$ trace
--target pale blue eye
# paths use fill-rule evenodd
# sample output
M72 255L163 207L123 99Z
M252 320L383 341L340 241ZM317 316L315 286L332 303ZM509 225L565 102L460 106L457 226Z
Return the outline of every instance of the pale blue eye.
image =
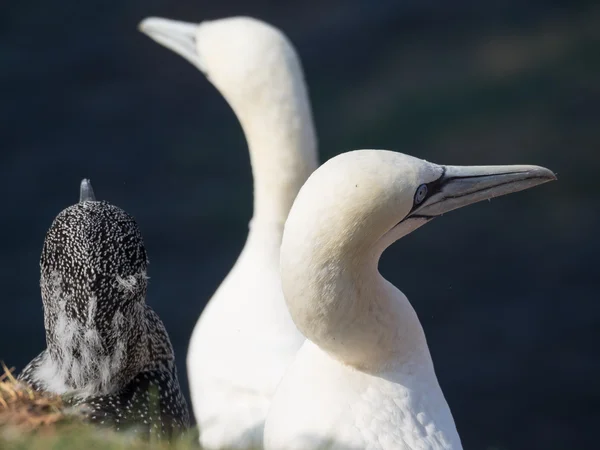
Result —
M420 204L425 198L427 194L428 190L427 186L423 183L417 190L415 194L415 204Z

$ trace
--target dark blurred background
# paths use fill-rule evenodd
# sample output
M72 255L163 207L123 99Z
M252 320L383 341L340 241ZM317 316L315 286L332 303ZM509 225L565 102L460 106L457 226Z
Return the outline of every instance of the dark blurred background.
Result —
M151 260L149 302L159 312L172 336L186 393L185 355L191 330L205 303L231 267L245 241L252 208L252 181L245 139L233 113L217 91L190 63L136 31L139 20L154 15L196 22L234 15L251 15L270 22L288 34L302 58L314 110L322 162L343 151L361 148L395 149L442 164L540 164L558 172L558 182L451 213L402 240L384 255L381 272L408 295L423 322L439 377L466 449L594 449L600 412L600 360L596 351L600 326L598 265L600 217L598 178L600 131L600 3L589 1L566 1L424 2L408 0L286 1L96 0L20 1L0 5L0 187L3 210L0 232L1 257L0 358L20 369L45 346L38 263L45 232L58 212L77 201L80 178L91 177L98 197L110 201L134 215L142 228Z

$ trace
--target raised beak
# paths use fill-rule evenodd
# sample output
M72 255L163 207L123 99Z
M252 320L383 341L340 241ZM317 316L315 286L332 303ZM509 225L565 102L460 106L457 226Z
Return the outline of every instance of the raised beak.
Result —
M91 183L92 182L88 179L84 179L81 181L80 188L80 198L79 202L81 203L87 201L96 201L96 199Z
M197 50L196 41L197 24L190 23L160 18L151 17L143 20L138 26L139 30L155 41L177 53L189 61L201 71L206 73L206 66Z
M416 208L411 215L422 216L431 218L470 204L527 189L556 179L555 173L543 167L523 165L512 165L510 166L444 166L444 173L438 180L430 184L430 190L434 191L423 203L420 207Z

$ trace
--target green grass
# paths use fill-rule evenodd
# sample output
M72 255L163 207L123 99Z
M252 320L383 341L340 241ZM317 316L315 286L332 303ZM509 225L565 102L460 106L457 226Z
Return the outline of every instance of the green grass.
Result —
M59 427L55 429L41 429L34 432L26 432L16 427L0 427L0 449L5 450L138 450L146 449L155 450L184 450L199 449L197 434L193 432L170 442L154 440L147 441L122 433L118 433L88 425L75 425Z
M77 411L64 402L61 397L36 392L16 380L11 371L2 364L4 371L0 376L0 449L5 450L120 450L130 449L183 450L199 449L197 431L193 428L185 434L169 442L155 438L144 439L132 433L118 432L84 423Z

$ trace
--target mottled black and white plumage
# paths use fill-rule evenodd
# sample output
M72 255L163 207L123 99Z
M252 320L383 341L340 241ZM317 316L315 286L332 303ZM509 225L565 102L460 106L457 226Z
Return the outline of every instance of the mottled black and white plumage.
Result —
M148 260L140 231L134 219L124 211L104 201L96 201L91 185L87 179L81 183L80 202L63 210L55 219L46 236L41 257L41 285L47 346L21 373L20 379L30 384L37 390L61 395L67 394L75 405L83 405L88 419L95 423L114 426L118 430L133 427L167 436L184 429L189 425L188 409L179 385L172 346L162 321L145 302L147 283L146 271Z

